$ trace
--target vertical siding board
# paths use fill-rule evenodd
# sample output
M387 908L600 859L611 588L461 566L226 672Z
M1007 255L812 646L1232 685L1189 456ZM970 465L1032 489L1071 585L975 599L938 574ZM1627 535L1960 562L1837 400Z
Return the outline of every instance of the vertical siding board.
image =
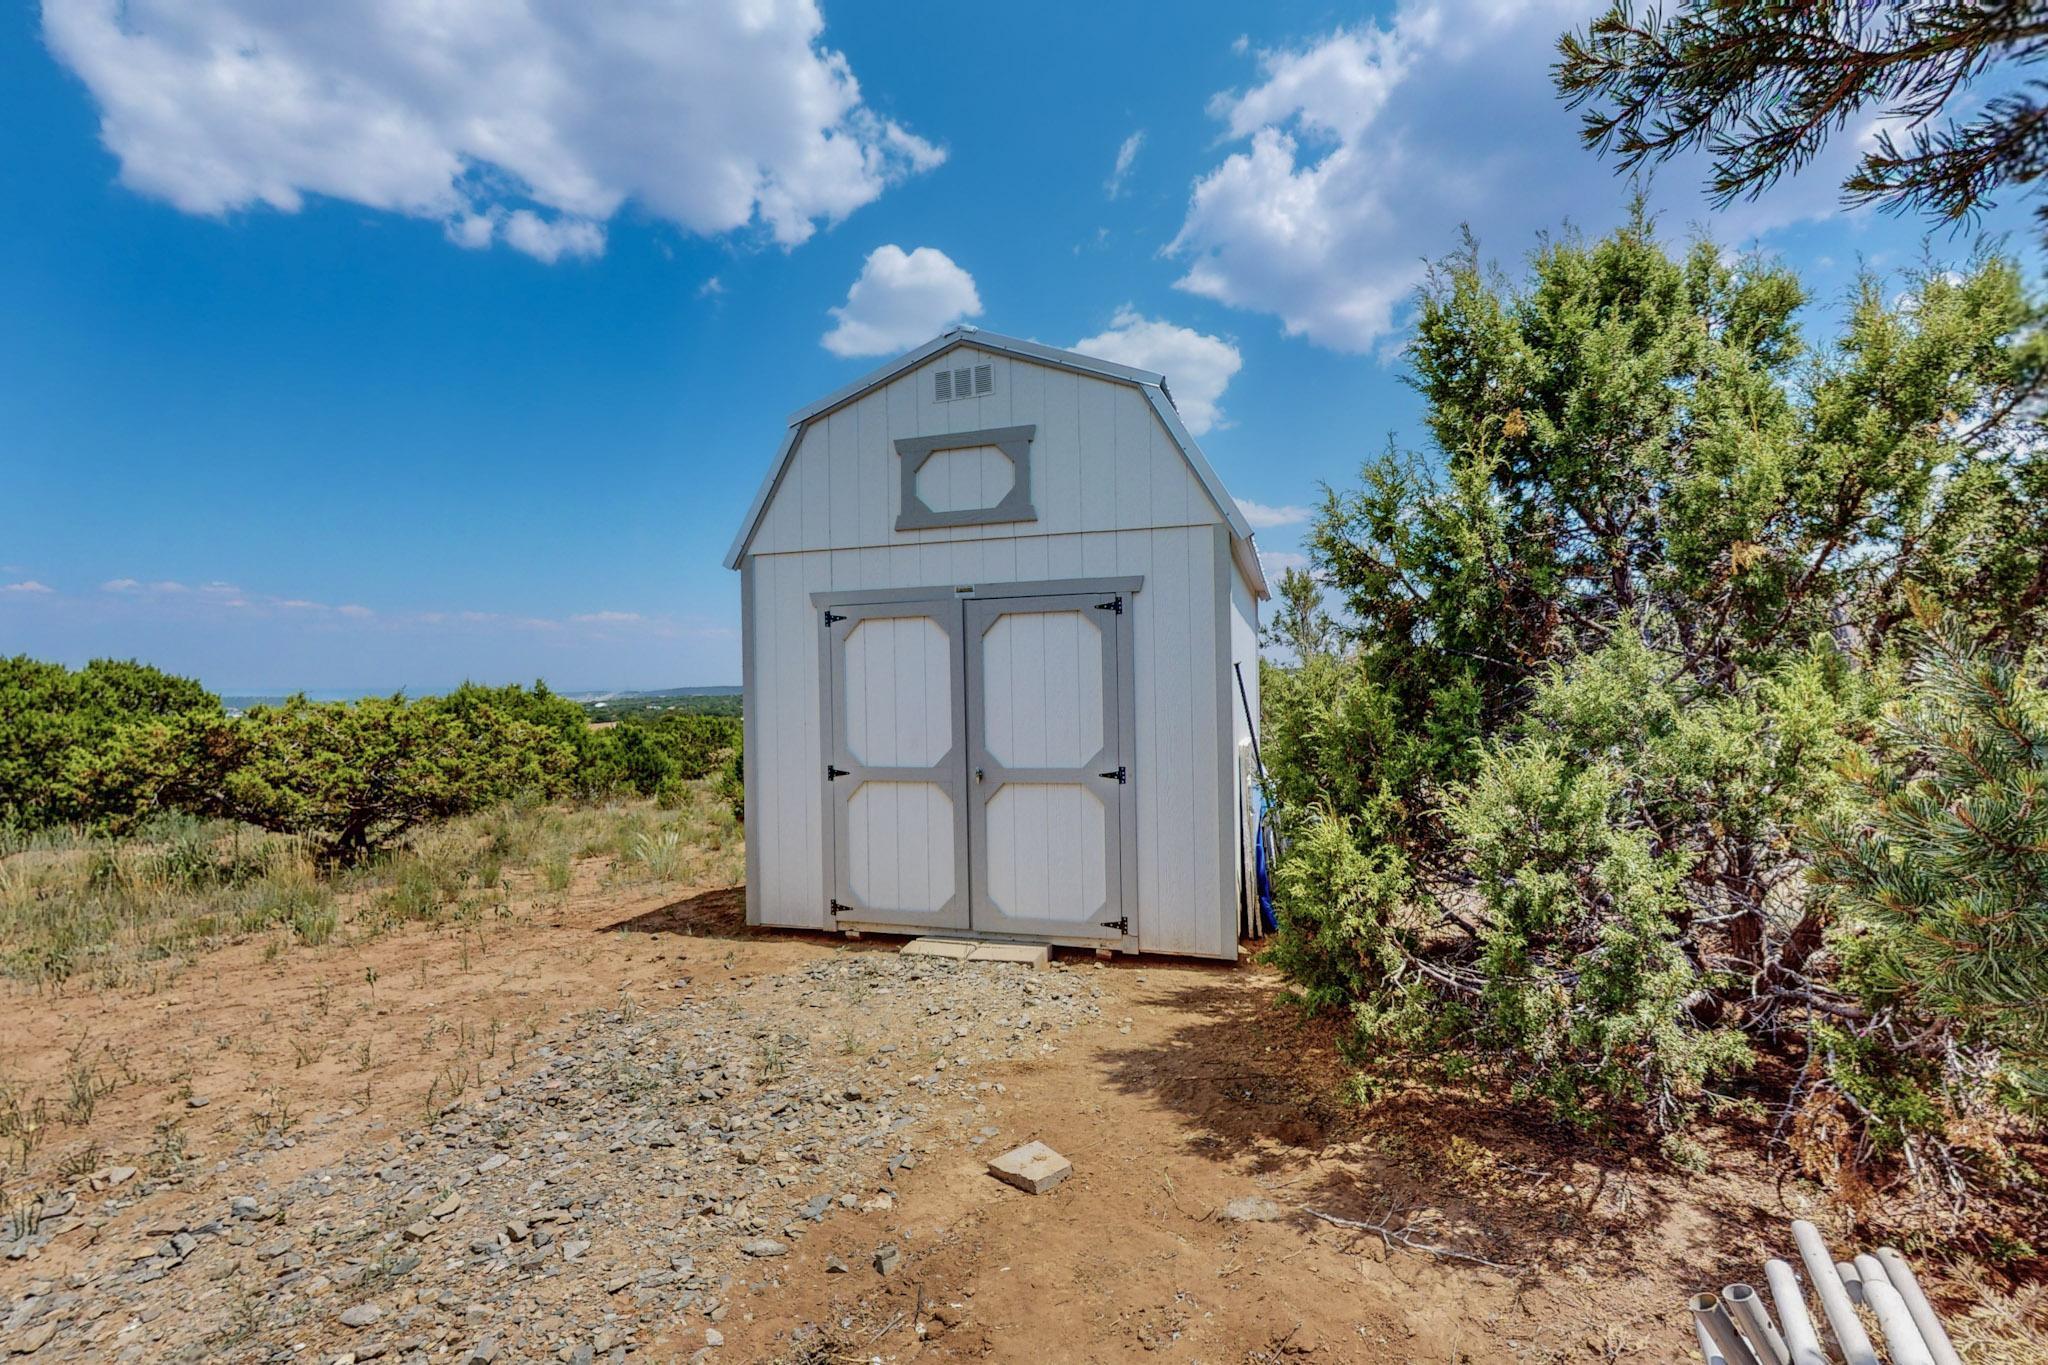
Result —
M1110 386L1076 379L1073 449L1074 476L1077 481L1078 529L1085 531L1104 531L1116 527L1114 395Z
M1159 525L1151 516L1153 496L1150 447L1157 420L1141 393L1122 385L1108 389L1112 396L1113 468L1115 487L1113 524L1120 528Z
M1084 381L1077 375L1021 366L1039 371L1038 412L1019 420L1034 420L1038 428L1032 451L1035 481L1034 505L1040 516L1040 529L1049 534L1082 530L1084 522L1078 409L1080 388Z
M1170 434L1158 420L1147 403L1145 407L1146 427L1149 437L1147 455L1150 477L1151 524L1158 526L1182 525L1212 519L1215 513L1206 496L1196 485ZM1202 500L1199 509L1194 501L1199 495Z
M803 441L797 469L800 511L797 529L804 547L830 547L830 418L812 424Z
M1135 811L1138 901L1137 918L1142 946L1150 946L1156 934L1164 934L1168 918L1175 912L1165 899L1159 870L1172 834L1162 826L1160 788L1165 776L1160 758L1159 721L1156 705L1156 675L1160 667L1162 620L1156 568L1149 550L1160 532L1089 537L1100 544L1093 554L1106 556L1109 573L1143 575L1146 584L1127 610L1126 628L1133 633L1133 664L1134 732L1129 742L1132 759L1132 805Z
M877 534L893 534L898 479L892 432L908 428L899 424L899 409L907 409L915 391L913 386L893 385L860 401L859 480L853 494L859 513L859 524L850 545L861 546L875 544Z
M1147 593L1157 581L1160 590L1153 605L1160 625L1154 642L1161 650L1153 671L1153 708L1156 718L1157 772L1153 775L1163 847L1158 867L1159 899L1167 911L1161 929L1167 951L1186 951L1191 945L1190 919L1198 912L1195 834L1191 715L1194 663L1199 644L1192 622L1191 584L1186 580L1183 532L1159 532L1159 552Z
M1205 816L1214 841L1202 863L1207 887L1200 901L1211 910L1198 921L1195 950L1212 956L1224 947L1224 930L1233 907L1236 836L1233 729L1227 680L1231 647L1229 577L1232 573L1227 529L1216 523L1204 533L1190 532L1189 581L1203 585L1205 640L1211 664L1190 670L1196 680L1197 706L1190 720L1200 745L1197 776L1201 783L1194 814L1199 832Z
M1041 536L1018 539L1014 544L1016 577L1018 581L1044 580L1053 577L1051 547L1066 539Z
M756 598L757 571L754 558L748 555L741 563L742 697L742 742L741 751L743 791L759 791L759 759L760 725L758 713L760 678L758 647L760 636ZM750 803L743 804L742 832L745 843L745 917L748 924L761 924L761 847L758 818Z

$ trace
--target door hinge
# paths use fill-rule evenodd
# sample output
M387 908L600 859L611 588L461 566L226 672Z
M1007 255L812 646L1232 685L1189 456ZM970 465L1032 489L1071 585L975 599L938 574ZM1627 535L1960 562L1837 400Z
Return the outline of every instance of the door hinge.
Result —
M1107 921L1101 922L1101 927L1116 929L1121 935L1128 935L1130 931L1128 918L1127 914L1114 921Z
M824 624L828 627L840 621L848 619L845 614L836 613L828 609L824 613Z
M1124 608L1122 599L1120 595L1108 601L1095 604L1095 609L1114 612L1119 615L1123 613Z
M834 780L838 777L842 776L849 775L849 770L842 769L832 765L828 764L826 768L826 774L828 781Z
M839 902L834 898L828 902L831 915L836 917L843 913L852 911L855 907Z
M1113 778L1120 784L1128 783L1127 766L1120 766L1112 771L1102 772L1097 775L1103 778Z

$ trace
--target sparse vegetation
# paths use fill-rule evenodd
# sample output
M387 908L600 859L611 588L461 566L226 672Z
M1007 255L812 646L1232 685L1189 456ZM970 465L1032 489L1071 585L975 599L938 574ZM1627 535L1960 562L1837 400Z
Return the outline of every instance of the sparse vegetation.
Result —
M123 838L61 830L16 837L0 848L0 973L29 986L54 989L78 979L95 988L160 989L196 952L260 934L285 947L315 949L379 934L404 924L469 925L506 912L513 883L558 895L570 889L579 860L608 859L605 875L634 883L736 881L742 864L742 832L708 783L690 782L671 811L638 800L589 803L510 802L417 831L400 846L351 869L326 870L304 840L227 821L163 816Z

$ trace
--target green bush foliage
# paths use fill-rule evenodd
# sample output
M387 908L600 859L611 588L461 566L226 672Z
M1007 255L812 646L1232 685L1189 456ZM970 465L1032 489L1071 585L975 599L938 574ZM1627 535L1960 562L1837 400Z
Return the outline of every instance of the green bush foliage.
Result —
M734 821L743 825L745 809L744 763L743 752L736 732L733 745L714 778L714 792L728 807Z
M481 808L523 793L561 791L574 771L575 754L559 734L481 703L452 707L432 698L418 703L398 696L324 705L295 698L276 708L257 708L235 726L243 745L239 763L227 776L226 812L260 827L305 835L325 857L353 864L417 826Z
M29 828L143 814L136 803L150 800L149 784L133 771L135 743L125 732L137 726L164 731L164 738L151 747L179 747L209 720L222 717L221 701L196 683L133 661L94 660L78 671L18 656L0 659L0 823Z
M735 717L697 713L671 712L648 716L636 716L592 733L579 778L589 792L630 791L642 795L655 795L668 783L697 780L709 776L726 757L740 745L741 722Z
M1327 491L1309 539L1311 570L1283 577L1264 677L1265 758L1287 850L1275 876L1281 930L1270 952L1308 1006L1349 1011L1360 1051L1488 1072L1578 1124L1641 1123L1674 1135L1703 1103L1734 1091L1758 1048L1803 1050L1830 1028L1854 1037L1861 1052L1894 1051L1862 1002L1884 955L1829 933L1844 897L1812 894L1798 831L1866 800L1855 758L1898 686L1917 598L1940 599L1955 630L1976 641L2038 641L2048 623L2048 475L2031 398L2048 378L2042 313L2011 262L1994 257L1892 283L1864 280L1825 345L1802 334L1803 285L1785 268L1698 242L1674 252L1641 215L1600 241L1563 234L1535 251L1521 282L1484 267L1472 243L1431 271L1409 356L1435 450L1370 459L1354 488ZM1818 1086L1840 1092L1854 1081L1843 1048L1819 1053Z
M324 861L355 864L424 824L510 800L670 790L677 808L676 784L708 777L738 751L741 727L736 717L678 712L636 717L604 730L592 730L583 708L537 683L530 687L465 685L444 696L315 703L300 697L233 717L200 685L136 663L97 661L78 671L19 657L0 661L0 828L31 831L67 826L120 835L166 815L222 816L301 836Z

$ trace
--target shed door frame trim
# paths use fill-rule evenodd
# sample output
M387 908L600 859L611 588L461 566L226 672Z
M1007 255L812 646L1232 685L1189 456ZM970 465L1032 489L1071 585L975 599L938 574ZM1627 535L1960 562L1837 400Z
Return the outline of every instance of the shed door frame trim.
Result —
M953 895L941 906L920 912L885 906L879 909L912 924L921 921L933 929L959 930L969 925L971 898L966 779L967 751L962 609L944 597L896 603L850 604L836 623L821 622L821 683L824 745L828 770L839 775L824 779L826 888L829 900L835 901L842 890L857 903L851 880L851 848L847 840L851 798L868 783L906 782L930 784L945 792L953 811ZM946 637L950 697L946 721L951 741L945 753L928 765L905 767L872 765L851 750L848 717L843 713L845 647L855 628L868 619L921 618L932 622ZM855 904L846 907L855 914L871 908ZM845 628L835 635L832 625L844 622ZM924 606L924 611L903 610L911 606Z
M1142 591L1145 579L1138 575L1058 580L1033 580L975 585L944 585L856 590L815 590L810 593L810 602L814 608L883 603L918 602L941 598L978 599L1059 595L1069 593L1110 592L1136 594Z
M823 735L829 752L833 724L832 627L823 622L823 609L895 603L920 603L943 599L959 600L960 629L965 632L965 600L1095 593L1140 594L1145 581L1140 575L1051 580L1037 580L969 586L872 589L814 590L809 599L820 612L817 638ZM1140 951L1144 909L1139 896L1137 783L1148 780L1137 753L1135 625L1126 619L1117 635L1119 762L1130 767L1131 780L1119 785L1118 825L1121 848L1121 912L1129 922L1121 944L1126 951ZM838 849L830 784L821 783L824 811L822 849L827 897L836 894ZM966 706L964 637L960 660L963 684L957 693L957 705ZM970 886L972 849L964 843L958 855L969 860L969 872L960 885ZM900 927L874 921L854 921L886 930L903 931ZM966 717L961 716L958 734L964 746L968 732ZM967 765L962 754L960 778L964 790Z
M1096 662L1104 684L1102 740L1098 748L1070 765L1041 768L1010 765L990 749L986 723L988 674L985 662L986 635L1005 615L1076 612L1086 617L1104 595L1100 588L1028 597L985 599L965 607L965 683L971 710L966 743L975 778L967 787L970 847L980 852L969 865L973 911L1004 921L976 927L1012 934L1039 933L1114 940L1122 935L1129 923L1122 870L1126 854L1123 825L1131 759L1124 735L1122 698L1131 687L1124 646L1130 633L1120 613L1097 627L1101 638ZM1106 838L1105 903L1080 921L1038 920L995 904L990 874L988 805L1006 785L1040 783L1079 786L1100 800L1116 837Z

